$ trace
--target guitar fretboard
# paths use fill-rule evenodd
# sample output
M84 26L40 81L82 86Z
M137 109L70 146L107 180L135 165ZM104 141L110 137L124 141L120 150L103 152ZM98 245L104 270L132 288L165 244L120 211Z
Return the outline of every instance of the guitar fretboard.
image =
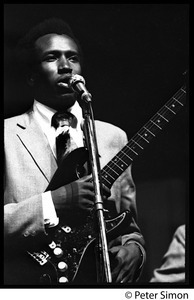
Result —
M177 113L184 105L186 101L186 86L182 86L153 117L138 131L120 151L101 171L102 183L109 188L111 187L114 182L130 165L134 160L150 142L169 122Z

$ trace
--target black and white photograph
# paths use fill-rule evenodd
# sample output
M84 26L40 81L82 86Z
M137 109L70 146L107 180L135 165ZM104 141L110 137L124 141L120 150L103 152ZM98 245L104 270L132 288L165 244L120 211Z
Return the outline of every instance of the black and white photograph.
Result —
M4 237L4 260L2 288L53 288L57 289L96 288L115 288L129 290L122 299L188 299L185 294L170 296L164 288L186 288L191 285L189 248L190 244L189 191L189 3L110 4L106 3L82 4L6 4L4 6ZM141 295L141 288L155 288L162 287L164 295Z

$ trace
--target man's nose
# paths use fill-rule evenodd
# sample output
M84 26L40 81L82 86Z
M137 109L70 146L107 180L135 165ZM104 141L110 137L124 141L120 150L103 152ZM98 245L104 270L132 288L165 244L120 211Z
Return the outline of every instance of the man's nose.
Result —
M68 60L68 59L65 58L67 57L61 57L60 62L59 60L58 70L59 74L64 73L64 72L67 73L72 72L72 69Z

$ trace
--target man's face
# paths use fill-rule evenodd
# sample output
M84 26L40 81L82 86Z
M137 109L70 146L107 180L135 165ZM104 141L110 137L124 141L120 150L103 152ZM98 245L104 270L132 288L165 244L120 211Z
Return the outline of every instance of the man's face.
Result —
M77 44L69 37L65 35L52 34L48 34L36 39L35 46L38 59L38 66L36 70L33 74L35 98L37 100L48 106L53 108L57 110L69 108L74 104L75 100L75 96L71 89L68 88L68 80L72 74L81 74L81 68Z

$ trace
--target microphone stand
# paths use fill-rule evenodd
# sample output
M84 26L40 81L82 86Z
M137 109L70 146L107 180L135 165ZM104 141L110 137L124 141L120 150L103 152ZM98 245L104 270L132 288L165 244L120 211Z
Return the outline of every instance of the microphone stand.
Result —
M77 96L82 100L80 104L82 108L83 112L83 116L85 120L85 124L86 138L89 155L91 166L93 178L95 197L94 206L95 216L97 224L97 227L99 230L97 234L98 235L96 247L97 255L96 261L97 265L97 282L100 283L104 282L104 275L105 277L105 282L109 283L112 282L112 279L110 267L110 263L108 251L106 232L104 216L103 202L102 193L102 186L101 179L100 164L97 145L95 125L94 120L92 107L91 102L91 94L87 93L82 94Z

